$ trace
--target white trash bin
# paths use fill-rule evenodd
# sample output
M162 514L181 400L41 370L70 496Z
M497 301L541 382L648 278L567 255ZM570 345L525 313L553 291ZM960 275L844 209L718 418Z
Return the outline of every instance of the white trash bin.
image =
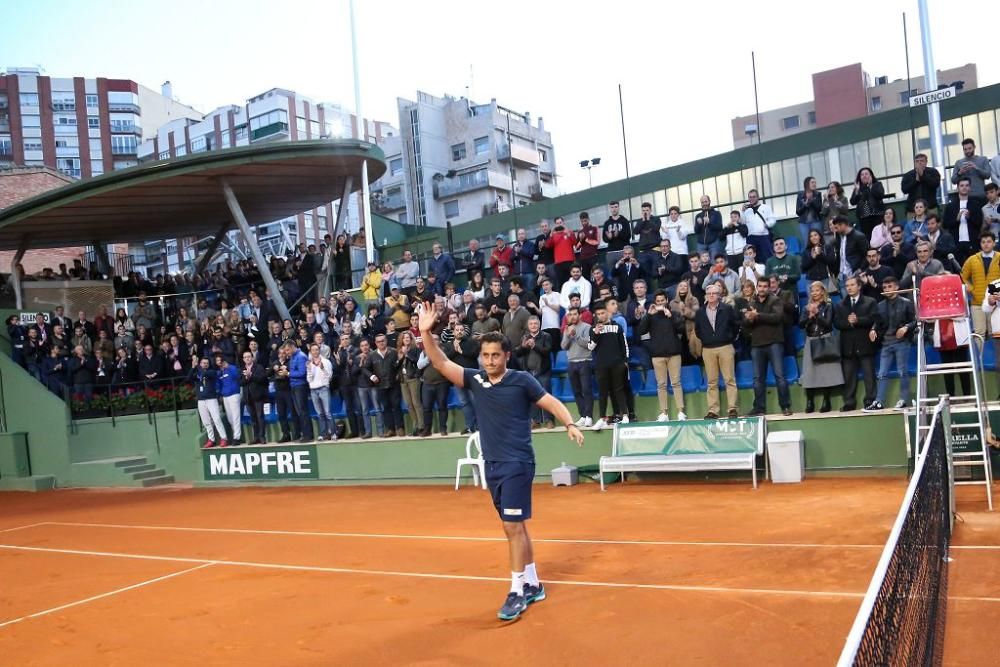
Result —
M805 474L804 455L804 440L802 431L785 431L781 432L770 432L767 436L767 450L772 483L796 483L801 482Z
M553 486L572 486L578 484L578 472L577 467L568 465L564 462L563 465L552 470L551 477Z

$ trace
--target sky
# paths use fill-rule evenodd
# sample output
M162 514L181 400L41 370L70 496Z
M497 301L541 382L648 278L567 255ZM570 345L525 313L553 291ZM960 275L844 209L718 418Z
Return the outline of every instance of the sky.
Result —
M448 0L356 0L362 115L398 126L397 97L414 99L417 89L437 95L468 96L480 104L496 98L499 104L544 118L555 148L560 190L570 192L587 187L587 176L578 161L601 156L602 164L591 172L595 185L626 176L618 88L621 84L630 173L634 175L732 150L730 119L754 112L751 51L755 51L761 110L809 101L812 73L860 61L872 77L905 78L902 13L908 14L911 74L923 74L916 0L838 0L834 10L800 2L645 2L629 0L595 3L513 0L495 3ZM272 87L288 88L314 100L355 108L348 0L141 0L6 0L0 23L0 66L41 66L47 75L128 78L154 89L169 79L176 98L204 113L226 104L237 104ZM955 16L944 0L929 0L934 56L938 70L977 62L980 86L998 82L1000 67L993 42L969 27L968 15Z

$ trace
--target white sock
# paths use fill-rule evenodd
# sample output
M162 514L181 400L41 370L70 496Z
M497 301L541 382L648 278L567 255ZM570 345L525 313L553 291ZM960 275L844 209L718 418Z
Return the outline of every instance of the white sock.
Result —
M523 592L525 581L525 572L512 572L511 592L515 592L519 594L523 594Z
M526 565L524 574L526 580L529 585L537 587L539 584L539 580L536 571L535 563L531 563Z

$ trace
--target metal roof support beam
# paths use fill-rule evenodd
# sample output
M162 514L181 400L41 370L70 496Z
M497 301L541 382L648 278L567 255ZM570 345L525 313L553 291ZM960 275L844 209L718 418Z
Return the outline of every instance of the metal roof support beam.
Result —
M344 228L349 205L349 199L353 182L353 177L349 173L346 177L342 195L336 218L332 239L333 246L336 247L337 239ZM331 288L331 281L334 271L334 262L331 254L331 258L327 265L323 285L319 295L324 296L328 295ZM351 244L348 242L348 253Z
M211 260L215 255L221 242L232 228L233 220L227 220L220 228L215 235L205 253L199 261L195 269L196 276L204 272Z
M107 246L96 239L90 243L94 250L94 255L98 270L110 279L114 276L114 268L111 264L107 252Z
M221 179L221 185L224 196L234 221L239 228L248 245L264 283L270 291L272 300L282 319L291 319L290 315L279 288L254 237L248 222L232 189L226 179Z
M12 260L11 269L11 276L17 310L23 309L23 298L20 272L18 268L28 247L30 237L26 235L21 238L19 246Z

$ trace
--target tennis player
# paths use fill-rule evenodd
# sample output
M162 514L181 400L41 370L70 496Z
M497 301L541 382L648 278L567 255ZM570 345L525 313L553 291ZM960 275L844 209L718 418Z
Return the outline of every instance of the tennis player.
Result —
M480 337L480 359L482 370L464 368L448 360L431 335L442 307L426 301L416 306L425 352L433 366L453 384L470 390L479 427L480 441L486 468L486 481L508 541L512 579L510 592L498 613L499 618L506 621L518 618L528 605L545 599L545 588L539 581L534 561L533 549L526 524L532 512L531 496L535 467L530 417L533 404L552 414L566 426L569 439L582 446L585 438L564 405L545 390L530 373L507 369L511 349L510 340L494 331Z

